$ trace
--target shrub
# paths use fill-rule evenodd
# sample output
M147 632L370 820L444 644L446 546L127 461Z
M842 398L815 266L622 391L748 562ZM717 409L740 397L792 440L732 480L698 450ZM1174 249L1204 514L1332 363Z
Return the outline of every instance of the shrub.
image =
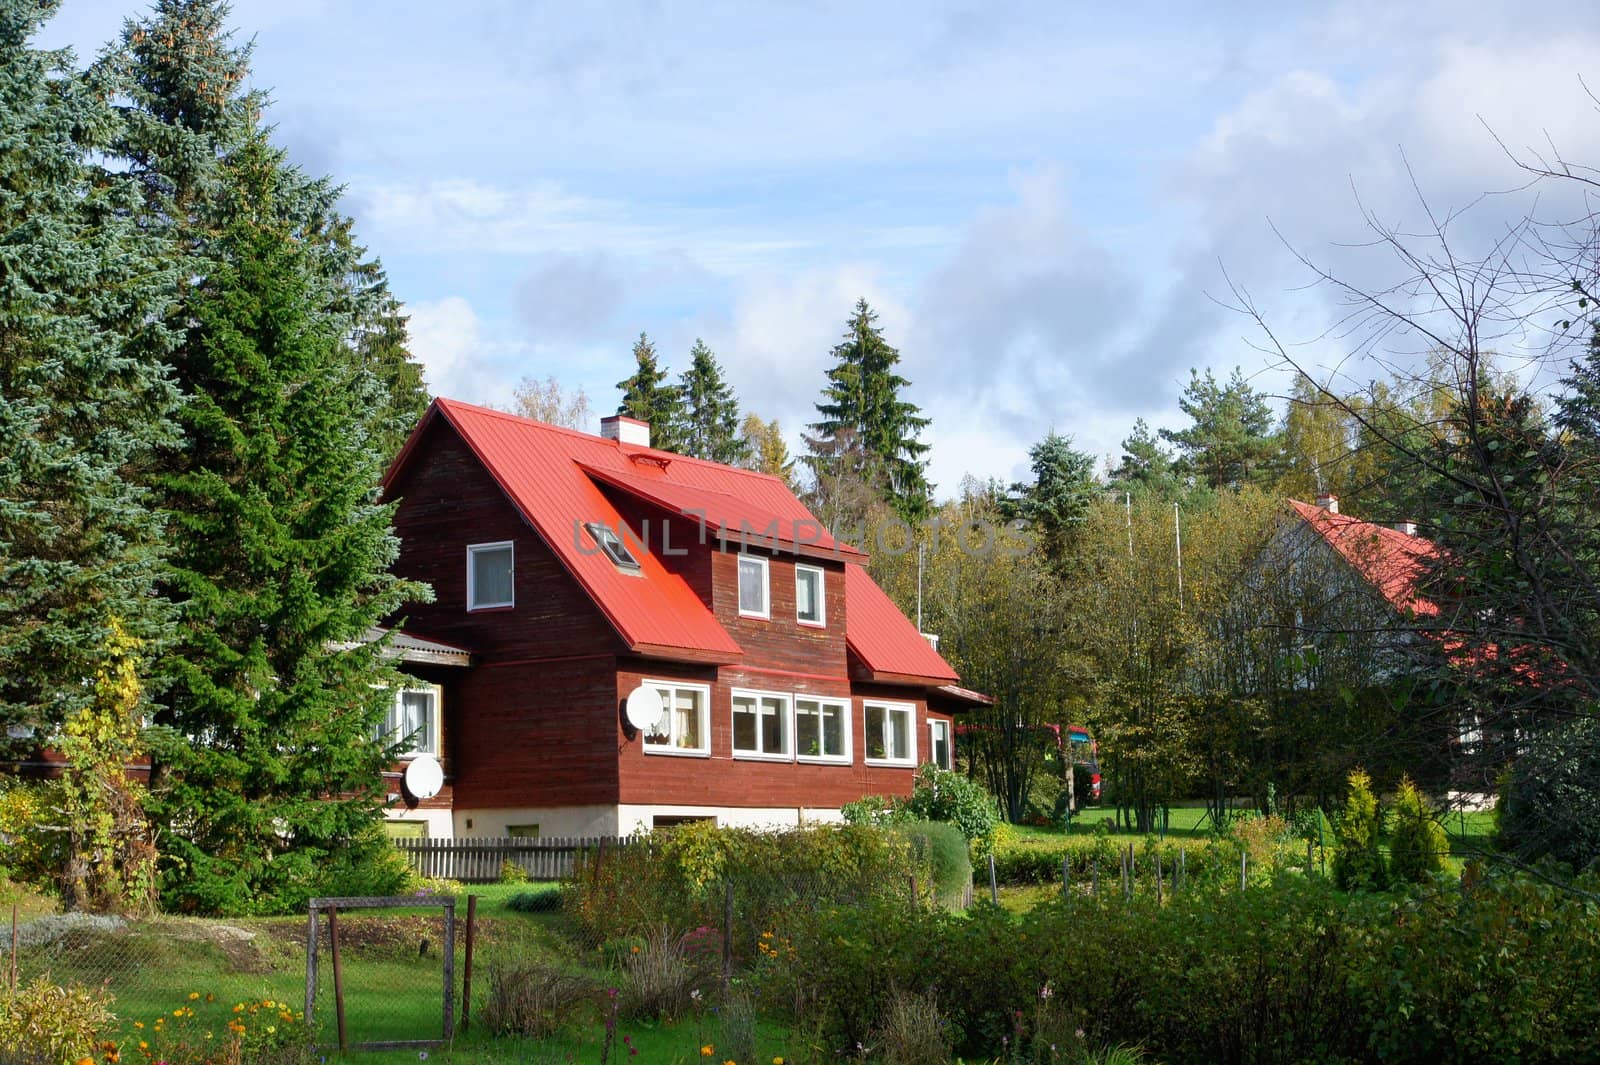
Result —
M956 825L970 842L989 839L998 822L996 800L981 783L964 774L942 769L930 763L917 769L912 796L902 804L907 815L918 820L946 822Z
M483 1023L492 1033L547 1038L560 1030L574 1009L596 990L590 978L541 959L530 959L511 964L491 964L488 969L488 994L481 1008Z
M1394 822L1391 839L1391 872L1398 881L1422 884L1444 869L1449 846L1446 835L1423 796L1409 778L1405 776L1400 783L1394 806Z
M1333 862L1333 873L1338 886L1345 890L1381 890L1386 886L1387 878L1383 857L1379 848L1381 818L1376 798L1371 789L1370 779L1364 771L1357 769L1349 774L1347 799L1335 828L1337 850Z
M922 887L931 887L932 895L937 904L952 910L961 908L972 883L973 868L969 855L968 841L955 825L945 822L905 822L895 830L909 841L914 867L927 870L927 878L922 882Z
M876 1042L885 1065L941 1065L951 1060L952 1041L948 1023L931 994L896 990L888 999L876 1031Z
M1248 871L1259 879L1279 871L1296 856L1286 853L1286 845L1292 838L1290 827L1280 816L1272 815L1248 815L1237 818L1229 825L1228 834L1248 855Z
M662 925L649 931L622 956L622 1012L629 1017L670 1021L685 1013L693 1004L693 993L710 980L705 954L691 949L686 937Z
M497 880L500 884L508 884L527 883L530 878L526 870L518 863L510 859L506 859L502 861Z
M51 894L58 890L60 874L66 864L67 840L65 833L47 826L61 823L55 813L63 805L60 782L31 782L9 779L0 781L0 875Z
M1551 728L1534 739L1529 750L1517 760L1510 773L1509 784L1502 792L1499 820L1502 846L1527 862L1549 857L1581 870L1600 859L1600 719L1591 713Z
M68 1065L83 1058L95 1058L97 1037L114 1022L110 1008L113 997L104 988L92 989L77 984L57 985L46 976L41 976L0 1001L0 1060L28 1065Z

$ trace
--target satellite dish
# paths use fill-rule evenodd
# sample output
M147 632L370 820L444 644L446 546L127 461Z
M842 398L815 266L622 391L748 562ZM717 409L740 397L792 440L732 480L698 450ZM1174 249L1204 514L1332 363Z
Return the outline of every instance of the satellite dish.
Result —
M665 713L665 708L662 698L656 689L645 686L640 686L631 691L626 700L625 715L628 724L636 730L643 732L650 731L659 724Z
M419 754L411 760L404 771L403 780L407 793L417 800L424 800L434 797L441 789L444 779L441 765L434 756L427 754Z

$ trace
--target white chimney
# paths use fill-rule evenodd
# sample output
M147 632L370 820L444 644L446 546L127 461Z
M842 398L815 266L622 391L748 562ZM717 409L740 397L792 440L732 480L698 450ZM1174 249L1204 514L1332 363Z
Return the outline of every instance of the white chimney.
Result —
M1330 493L1319 495L1316 499L1316 505L1332 514L1339 514L1338 497Z
M621 415L602 416L600 434L603 438L616 441L620 443L645 447L650 447L650 427L648 422Z
M934 651L938 651L940 638L938 634L923 632L921 634Z
M1395 530L1407 536L1417 536L1417 530L1416 523L1407 521L1397 523L1394 527Z

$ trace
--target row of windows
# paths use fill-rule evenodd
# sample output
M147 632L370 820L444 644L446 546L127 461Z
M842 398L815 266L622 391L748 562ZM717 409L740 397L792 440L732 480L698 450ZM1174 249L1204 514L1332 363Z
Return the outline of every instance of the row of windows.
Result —
M736 689L731 692L732 756L741 759L849 764L854 758L850 700L793 693ZM646 681L662 697L663 717L644 731L643 746L647 753L705 756L710 754L710 687L661 681ZM866 763L915 766L918 762L914 703L867 701L862 704L864 755ZM929 760L950 769L951 753L949 722L929 720Z
M514 547L511 541L467 546L467 610L506 608L514 605ZM769 560L760 556L741 554L738 560L738 610L741 617L771 619ZM825 571L817 566L795 564L796 619L800 624L821 627L826 625ZM585 526L602 552L624 571L637 572L640 566L614 531L603 524L592 523Z
M738 609L741 617L767 619L771 618L769 560L762 556L741 554L738 560ZM823 568L797 563L795 567L795 587L796 619L800 624L822 627L826 625L825 574Z

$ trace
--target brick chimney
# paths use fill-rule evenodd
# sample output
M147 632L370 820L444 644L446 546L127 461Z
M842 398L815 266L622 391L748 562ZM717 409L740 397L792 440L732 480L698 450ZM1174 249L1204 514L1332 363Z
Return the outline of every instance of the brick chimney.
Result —
M602 416L600 434L603 438L616 441L620 443L645 447L650 447L650 427L648 422L622 415Z
M1338 497L1330 493L1325 493L1316 497L1316 505L1332 514L1339 514L1339 504Z

